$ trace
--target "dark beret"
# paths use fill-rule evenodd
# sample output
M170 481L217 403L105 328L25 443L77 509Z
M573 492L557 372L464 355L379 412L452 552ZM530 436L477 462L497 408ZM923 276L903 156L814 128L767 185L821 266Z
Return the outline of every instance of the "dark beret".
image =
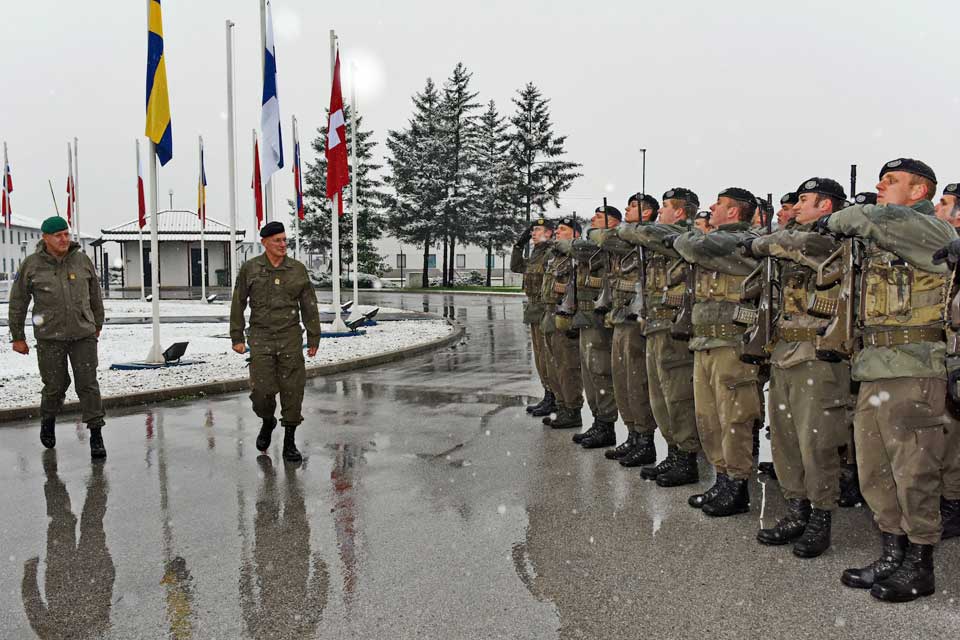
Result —
M718 197L726 197L736 201L751 205L756 207L756 197L746 189L734 187L730 187L725 189L718 194Z
M555 229L554 228L554 222L551 220L544 217L540 217L535 219L531 222L531 227L541 226L551 230Z
M66 220L59 216L53 216L44 220L41 226L41 230L43 234L53 234L69 229L68 224Z
M259 234L261 238L267 238L281 233L285 233L284 225L278 221L271 221L262 227Z
M633 202L641 202L641 209L645 205L657 212L659 211L660 205L656 199L648 194L643 194L638 192L632 195L628 200L628 206Z
M622 213L616 208L612 206L607 205L605 209L604 206L597 207L595 213L606 213L607 216L622 220Z
M698 196L690 190L682 187L677 187L666 191L663 195L663 200L672 199L678 199L688 203L690 203L699 208L700 202Z
M842 200L846 200L846 194L843 187L839 183L834 180L827 178L814 177L804 182L797 188L796 193L798 196L805 193L812 193Z
M582 233L582 228L580 223L576 217L570 216L560 218L557 222L557 226L567 226L573 229L577 233Z
M932 168L924 162L915 159L907 158L900 158L890 161L885 164L881 170L879 176L881 180L885 174L894 171L902 171L928 179L934 183L938 182L936 176Z
M781 205L796 205L799 201L799 195L795 192L788 192L781 197L780 201Z
M868 204L877 205L877 193L873 192L862 192L857 194L854 198L854 204Z
M711 218L711 211L707 210L698 211L694 219L703 219L709 221Z
M951 195L956 197L960 197L960 183L950 183L944 188L943 195Z

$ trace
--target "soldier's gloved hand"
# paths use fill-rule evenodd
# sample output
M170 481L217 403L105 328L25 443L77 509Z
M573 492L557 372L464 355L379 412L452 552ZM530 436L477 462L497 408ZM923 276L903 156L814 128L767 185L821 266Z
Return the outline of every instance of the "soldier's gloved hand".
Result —
M245 343L240 342L242 343L237 343L232 346L233 350L237 353L243 355L246 351L246 347Z
M939 265L946 261L953 267L960 261L960 239L955 239L944 247L936 251L932 256L933 264Z
M814 231L821 234L830 234L829 226L830 214L822 217L815 221L813 228Z
M307 352L308 357L315 357L318 351L318 347L308 347Z
M755 238L746 238L738 242L738 247L740 247L745 255L750 258L757 258L752 249L753 241L754 243Z
M532 233L532 227L526 227L518 239L516 245L521 246L526 245L530 241Z
M15 341L11 344L13 351L25 355L29 355L29 347L26 341L22 340Z
M680 234L672 233L674 234L667 234L662 238L662 242L665 247L672 249L676 241Z

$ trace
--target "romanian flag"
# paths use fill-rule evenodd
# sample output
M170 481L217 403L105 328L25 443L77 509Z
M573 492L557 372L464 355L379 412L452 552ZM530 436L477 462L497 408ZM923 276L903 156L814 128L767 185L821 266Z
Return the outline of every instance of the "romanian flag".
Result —
M198 207L197 212L200 219L202 228L205 228L206 216L206 195L205 190L207 185L207 181L205 175L204 156L202 137L200 143L200 169L198 181Z
M304 220L305 216L302 181L302 175L299 140L295 129L294 150L294 162L293 169L295 184L296 206L297 215L300 220Z
M10 198L10 194L13 190L12 176L9 164L6 155L6 146L4 143L4 167L2 177L2 189L0 189L2 202L1 208L4 225L7 229L11 227L12 209L12 204Z
M146 120L145 135L155 144L157 157L161 165L165 165L172 157L172 130L164 52L161 7L161 0L150 0L148 12L148 48L146 78Z
M254 192L255 206L255 211L258 229L262 228L263 216L263 191L261 177L259 150L259 145L256 139L254 141L254 171L251 186Z

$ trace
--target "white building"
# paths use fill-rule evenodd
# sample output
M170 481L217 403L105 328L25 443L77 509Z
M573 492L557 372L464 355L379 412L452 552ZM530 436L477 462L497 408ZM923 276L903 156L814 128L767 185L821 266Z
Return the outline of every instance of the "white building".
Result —
M11 223L11 228L6 229L0 221L0 281L13 279L24 259L29 255L35 252L37 244L41 238L40 221L14 213ZM82 233L82 248L92 259L96 259L92 243L93 237Z
M385 236L375 242L378 253L383 257L383 261L386 271L382 278L400 283L404 286L421 286L423 266L423 245L404 244L392 237ZM455 247L453 256L455 280L467 279L473 271L486 278L487 249L472 245L459 244ZM511 246L494 250L492 257L491 286L519 286L522 281L522 275L510 273L510 260ZM442 241L431 248L428 255L428 275L430 279L440 279L443 262L443 246Z
M158 211L159 266L160 287L169 289L201 286L201 234L200 221L195 211L175 210ZM150 247L150 222L142 230L143 252L141 257L140 248L141 231L137 219L116 227L101 230L102 236L95 242L100 246L110 243L117 243L117 256L111 255L110 264L115 264L118 257L123 266L121 288L140 290L141 258L144 264L144 283L149 289L151 280ZM206 286L229 286L230 270L230 237L229 226L207 216L204 238L206 253ZM251 256L251 246L244 243L245 230L237 228L236 237L238 258L241 262Z

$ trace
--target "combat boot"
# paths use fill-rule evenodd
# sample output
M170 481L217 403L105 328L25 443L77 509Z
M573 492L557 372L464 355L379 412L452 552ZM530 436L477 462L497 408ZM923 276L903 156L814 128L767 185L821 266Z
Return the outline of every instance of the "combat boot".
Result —
M699 472L696 452L687 452L677 449L675 453L675 460L673 465L664 472L660 474L656 477L656 482L659 487L674 487L697 483L699 480Z
M645 434L639 434L636 446L630 453L619 461L620 465L629 468L652 464L656 462L657 456L653 432Z
M879 582L875 582L870 591L871 595L879 600L891 602L909 602L923 596L928 596L935 593L935 585L933 559L933 545L924 545L908 543L903 561L897 570L887 578Z
M774 546L786 544L802 536L808 524L811 514L811 505L809 500L801 498L787 499L787 515L780 519L773 528L759 529L756 539L762 544Z
M638 431L630 430L625 441L613 449L605 452L604 455L608 460L619 460L630 454L637 445L640 435Z
M554 394L552 392L548 391L545 396L543 401L531 411L531 416L538 417L548 416L557 410L557 408Z
M526 413L531 413L538 408L542 407L546 401L548 396L552 393L545 389L544 396L541 400L536 403L525 406Z
M741 480L729 479L724 489L715 499L704 504L702 509L705 514L714 517L725 517L748 512L750 507L750 501L747 480Z
M290 462L302 462L302 456L295 443L295 436L296 426L285 426L285 430L282 455L284 460Z
M55 417L41 419L40 440L43 446L48 449L54 448L56 444L55 427Z
M579 408L574 409L561 407L558 411L556 417L551 420L549 426L554 429L563 429L576 428L578 429L582 427L582 422L581 413Z
M793 551L794 555L801 558L813 558L821 555L831 546L831 534L832 512L814 508L810 515L809 521L800 539L794 544Z
M611 422L596 421L598 428L595 433L588 437L583 438L580 442L580 446L586 449L600 448L614 446L616 442L615 424Z
M888 578L899 568L903 561L908 540L906 535L899 535L882 532L882 553L881 557L866 567L858 569L853 568L845 570L842 574L841 581L844 585L854 588L869 589L875 584Z
M960 500L951 500L941 497L940 508L943 530L941 539L947 539L960 536Z
M591 426L587 431L581 433L577 433L572 436L572 442L576 444L580 444L584 440L595 435L601 427L599 421L595 420Z
M256 447L258 451L263 452L267 451L271 443L272 433L277 425L277 421L275 417L271 417L269 418L264 418L263 423L256 439Z
M90 437L89 442L92 459L101 459L106 458L107 454L102 436L101 427L89 427Z
M653 480L670 469L676 463L676 456L679 449L672 445L668 445L668 453L664 460L654 466L648 466L641 469L641 478L648 480Z
M726 485L730 480L726 474L721 473L717 473L715 483L705 492L701 494L696 494L688 498L688 504L692 507L697 508L701 508L706 504L713 501L723 490Z
M865 502L859 487L859 480L856 464L848 464L843 466L840 473L840 495L838 501L839 506L846 508L856 506Z

